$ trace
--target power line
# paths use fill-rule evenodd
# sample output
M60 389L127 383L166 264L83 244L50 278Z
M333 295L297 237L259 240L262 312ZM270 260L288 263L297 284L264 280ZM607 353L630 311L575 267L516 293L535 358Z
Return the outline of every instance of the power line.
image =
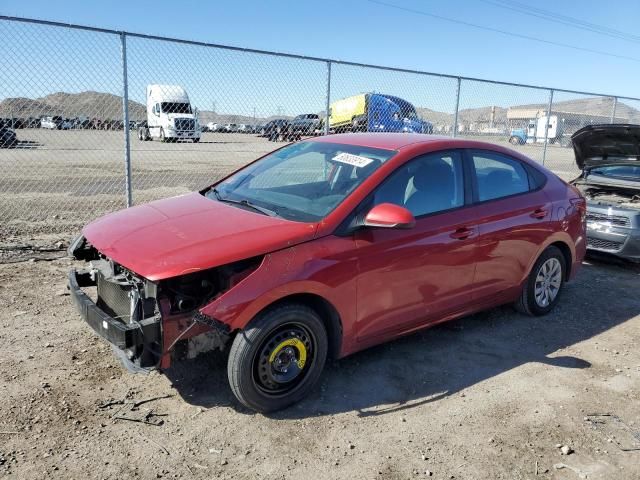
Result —
M619 39L635 43L640 43L640 36L635 35L605 26L581 20L574 17L559 14L546 10L530 6L516 1L498 0L481 0L484 2L491 5L549 21L613 38Z
M501 34L504 35L547 44L575 50L637 62L640 62L640 58L617 54L559 42L544 39L527 35L511 32L495 28L476 24L452 18L430 13L377 0L366 0L364 1L415 14L429 17L474 28Z

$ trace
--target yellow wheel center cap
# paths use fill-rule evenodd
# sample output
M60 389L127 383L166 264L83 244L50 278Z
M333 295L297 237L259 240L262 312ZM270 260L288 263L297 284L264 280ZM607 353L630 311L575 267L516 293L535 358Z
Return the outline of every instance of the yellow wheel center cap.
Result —
M269 362L272 363L274 362L279 352L283 349L288 346L294 347L298 353L296 363L300 369L303 369L306 363L306 359L307 355L306 348L304 344L300 339L296 338L290 338L280 343L274 350L271 354L269 358Z

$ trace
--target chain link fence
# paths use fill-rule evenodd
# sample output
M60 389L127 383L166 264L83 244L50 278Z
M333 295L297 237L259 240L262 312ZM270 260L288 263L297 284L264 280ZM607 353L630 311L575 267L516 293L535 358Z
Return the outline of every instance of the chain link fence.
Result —
M293 141L302 137L346 131L415 132L478 139L517 149L567 179L577 175L569 139L572 133L585 125L599 123L640 123L640 99L581 93L300 56L274 53L42 21L0 16L0 38L5 54L0 80L0 262L4 250L16 245L50 245L66 239L88 221L113 210L201 188L277 147L277 142Z

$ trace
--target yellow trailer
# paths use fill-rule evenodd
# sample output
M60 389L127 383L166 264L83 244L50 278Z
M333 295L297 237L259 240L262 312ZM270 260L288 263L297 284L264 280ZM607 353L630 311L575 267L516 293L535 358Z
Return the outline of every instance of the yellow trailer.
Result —
M331 129L334 129L351 125L354 118L366 116L366 100L367 94L361 94L349 97L333 102L330 106L330 111L329 124Z

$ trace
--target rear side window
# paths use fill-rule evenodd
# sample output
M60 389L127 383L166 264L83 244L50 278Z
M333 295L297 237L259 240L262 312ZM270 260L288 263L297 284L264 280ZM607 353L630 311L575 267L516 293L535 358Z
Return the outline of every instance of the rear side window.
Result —
M505 156L488 152L473 152L473 163L476 174L478 190L478 201L485 201L507 197L529 191L529 179L525 167L518 161Z

